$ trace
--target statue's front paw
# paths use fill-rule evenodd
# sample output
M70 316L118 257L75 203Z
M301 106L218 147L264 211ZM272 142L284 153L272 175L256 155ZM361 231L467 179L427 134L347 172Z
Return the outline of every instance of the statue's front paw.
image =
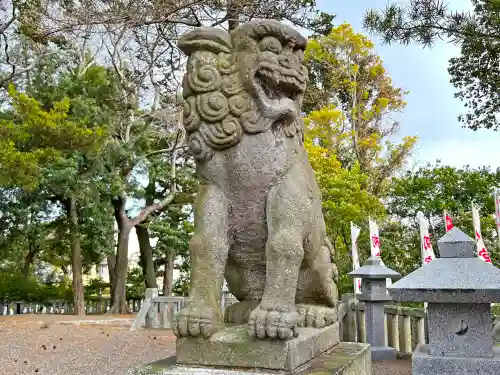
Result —
M297 309L299 317L298 322L298 326L300 327L323 328L327 326L331 325L337 321L338 312L336 308L331 308L323 306L315 305L297 305Z
M297 336L296 327L297 325L298 315L296 311L282 312L275 310L264 310L260 306L251 312L249 319L249 327L250 335L262 339L267 337L273 339L284 339L282 340L290 339Z
M178 337L183 337L192 336L194 337L201 336L208 338L223 328L222 318L216 308L212 308L205 306L192 305L185 308L175 315L172 323L173 333Z

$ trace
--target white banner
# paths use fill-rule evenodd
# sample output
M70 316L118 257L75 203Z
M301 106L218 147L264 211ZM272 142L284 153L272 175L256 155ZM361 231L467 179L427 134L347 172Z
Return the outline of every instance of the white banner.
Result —
M379 258L380 258L381 254L380 241L378 224L370 219L369 220L370 244L371 250L371 256L375 256Z
M372 220L369 218L370 243L371 251L371 256L375 256L381 259L382 266L383 264L384 266L383 260L382 262L381 255L381 249L379 233L379 228L376 222ZM393 285L392 284L392 280L388 278L387 279L387 286Z
M495 190L494 194L495 208L495 212L497 231L497 240L500 245L500 194L499 190Z
M361 229L357 226L351 222L351 237L352 251L353 271L360 268L359 253L358 254L357 240L359 236ZM361 293L361 286L362 278L354 278L354 293L356 294Z
M433 250L429 232L429 225L427 219L421 218L419 222L420 229L420 233L421 251L422 264L425 265L429 263L435 259L435 254Z
M484 261L491 264L492 262L481 235L481 226L479 212L477 207L472 202L472 217L475 234L477 251L477 256Z

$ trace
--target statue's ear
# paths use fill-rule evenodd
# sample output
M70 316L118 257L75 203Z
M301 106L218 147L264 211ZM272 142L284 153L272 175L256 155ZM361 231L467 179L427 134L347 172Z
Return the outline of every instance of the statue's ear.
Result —
M222 30L211 27L199 27L185 34L178 40L178 46L185 54L189 55L196 51L209 51L215 53L221 53L219 52L232 53L232 44L230 34Z

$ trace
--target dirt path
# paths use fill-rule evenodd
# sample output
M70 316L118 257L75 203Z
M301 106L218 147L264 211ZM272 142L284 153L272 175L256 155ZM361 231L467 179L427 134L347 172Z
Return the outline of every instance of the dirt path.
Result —
M76 319L70 316L39 315L33 316L26 315L19 317L0 317L0 375L7 375L17 374L62 375L123 375L131 368L141 364L159 360L175 353L175 338L170 330L142 330L131 332L128 327L115 326L125 319L130 317L108 317L104 319L116 321L114 325L59 324L54 322L61 321L71 321ZM100 317L88 317L86 320L103 319L101 315Z
M128 327L133 316L117 316L113 317L93 316L87 317L77 324L67 324L79 319L72 316L42 315L25 315L18 317L0 317L0 375L26 375L30 374L47 375L125 375L128 370L143 364L160 360L175 354L175 337L170 330L146 330L130 331ZM411 375L411 361L398 361L396 362L373 362L373 375ZM87 323L93 320L99 320L106 325L92 325Z
M378 361L372 363L372 375L411 375L411 360L400 360L396 361Z

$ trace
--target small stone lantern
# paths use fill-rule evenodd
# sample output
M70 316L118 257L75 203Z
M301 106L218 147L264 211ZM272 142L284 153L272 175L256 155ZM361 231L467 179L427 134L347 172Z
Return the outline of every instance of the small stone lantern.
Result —
M428 329L429 343L419 345L414 352L412 360L412 375L466 375L500 375L500 350L495 349L492 328L493 324L490 303L500 301L500 270L492 265L483 261L474 255L475 241L455 227L438 241L440 257L425 265L389 287L390 294L397 302L428 302Z
M396 352L394 348L385 346L385 314L384 309L387 302L392 300L391 296L387 293L386 278L398 279L402 276L399 273L384 266L379 257L373 256L369 258L364 266L348 274L349 276L362 278L362 293L357 295L358 300L365 302L365 309L366 331L367 342L371 345L372 360L396 360Z

